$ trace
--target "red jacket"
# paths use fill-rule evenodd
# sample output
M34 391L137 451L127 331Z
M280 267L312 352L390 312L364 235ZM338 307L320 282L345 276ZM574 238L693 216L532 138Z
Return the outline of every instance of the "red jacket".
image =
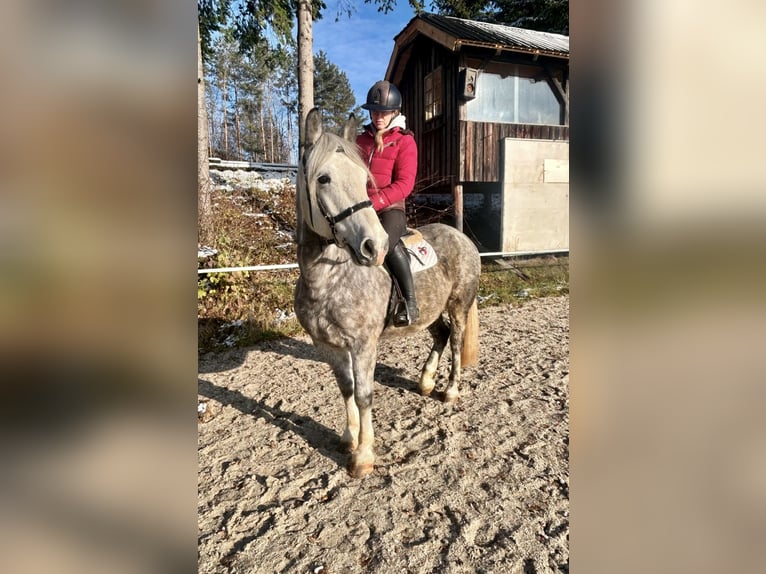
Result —
M405 200L413 191L417 172L418 152L414 137L410 131L403 131L398 126L383 136L384 147L381 153L376 150L374 129L371 123L365 127L364 132L358 136L356 142L360 149L363 157L375 180L375 185L369 182L366 190L376 212L394 208L405 211Z

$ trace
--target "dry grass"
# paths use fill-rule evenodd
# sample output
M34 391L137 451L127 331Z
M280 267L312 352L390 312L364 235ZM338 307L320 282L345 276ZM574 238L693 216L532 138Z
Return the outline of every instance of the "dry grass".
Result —
M293 314L293 289L298 276L298 270L200 274L198 285L198 347L200 352L250 345L260 340L293 335L302 330ZM213 192L214 218L217 255L201 264L205 268L227 267L294 263L296 259L295 245L291 235L295 225L294 188L289 186L272 193L258 190ZM568 293L568 257L549 257L514 260L483 260L479 295L480 307L512 303L519 304L528 299Z

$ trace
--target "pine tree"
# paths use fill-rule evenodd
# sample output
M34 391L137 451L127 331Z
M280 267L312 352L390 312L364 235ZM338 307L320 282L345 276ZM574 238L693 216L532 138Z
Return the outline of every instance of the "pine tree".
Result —
M361 116L362 109L355 105L355 98L346 74L330 61L325 51L319 51L314 58L315 67L314 78L314 97L315 105L322 109L325 123L329 130L339 132L342 128L350 113L353 112L357 117Z

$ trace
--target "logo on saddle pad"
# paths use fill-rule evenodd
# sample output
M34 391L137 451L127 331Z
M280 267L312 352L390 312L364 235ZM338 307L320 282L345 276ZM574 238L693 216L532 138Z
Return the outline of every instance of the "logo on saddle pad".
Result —
M415 273L429 268L435 265L437 261L437 255L433 248L425 239L420 232L416 230L409 229L406 235L402 236L401 240L410 256L410 267L412 272Z

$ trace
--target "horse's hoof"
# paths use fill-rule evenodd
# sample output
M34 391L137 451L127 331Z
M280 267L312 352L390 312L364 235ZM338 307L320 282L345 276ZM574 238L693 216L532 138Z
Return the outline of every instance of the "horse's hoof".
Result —
M452 390L448 389L444 394L444 398L443 400L445 404L454 403L459 397L459 390Z
M435 387L435 381L431 380L426 382L425 384L421 381L418 388L421 395L426 397L430 397Z
M350 464L348 470L349 474L354 478L363 478L372 473L374 468L372 463L367 464L356 465Z
M348 467L349 474L354 478L362 478L372 473L375 457L373 453L367 449L362 449L356 451L351 457Z

